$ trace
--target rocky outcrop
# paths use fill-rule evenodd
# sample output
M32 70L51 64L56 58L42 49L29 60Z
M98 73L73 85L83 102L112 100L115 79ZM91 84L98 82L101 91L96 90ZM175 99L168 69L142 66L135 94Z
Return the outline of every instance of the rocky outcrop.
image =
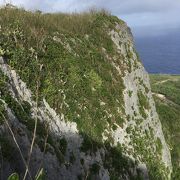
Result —
M113 31L110 32L113 41L116 45L118 50L119 50L120 55L127 57L129 52L131 55L131 57L124 61L130 61L130 63L132 67L132 72L126 72L125 76L123 78L124 84L125 86L124 95L125 111L127 115L130 115L130 120L127 124L132 124L134 127L139 125L137 124L134 120L134 113L137 114L136 118L139 119L143 119L142 123L140 125L143 128L140 130L144 131L147 129L149 130L148 124L153 130L153 133L155 137L160 139L163 147L162 148L162 160L166 165L166 166L171 168L171 159L170 152L166 143L164 137L162 130L162 127L157 113L155 108L155 104L152 95L149 78L148 74L141 63L138 59L137 55L134 50L132 38L131 34L126 28L125 31L120 30L123 29L118 25L117 24L116 29L116 30L121 32L119 34ZM148 109L144 110L146 111L147 117L144 118L141 113L139 109L139 102L138 91L141 91L142 93L145 97L146 98L149 105ZM119 134L119 138L122 139L122 134ZM123 142L126 140L120 140ZM119 131L118 128L117 131ZM121 45L119 44L122 43Z
M98 49L93 43L91 34L86 35L84 39L72 38L61 39L62 34L50 38L50 40L60 46L65 46L62 51L72 57L77 61L72 65L76 64L81 56L85 59L87 54L93 59L90 73L88 70L80 74L83 78L87 78L89 88L86 93L90 96L83 99L75 99L77 84L73 81L81 82L80 78L76 71L77 67L71 67L73 82L71 94L63 88L66 83L63 72L60 86L54 84L51 86L58 86L58 93L54 95L54 99L59 98L57 94L62 92L63 98L59 99L61 105L59 109L53 108L53 103L49 103L47 97L51 94L43 94L37 101L37 94L28 87L28 83L23 81L17 69L12 67L5 57L0 57L0 71L3 77L0 81L3 81L3 87L0 91L0 110L3 120L0 126L0 131L1 141L9 143L8 150L13 153L2 153L2 178L6 179L9 174L15 171L19 173L22 179L25 169L25 165L28 157L33 135L34 125L37 120L37 129L35 143L32 153L29 169L28 179L30 179L29 173L33 178L41 167L46 175L47 179L98 179L107 180L112 178L121 179L130 179L133 177L147 179L159 178L170 179L172 169L170 152L164 138L160 121L156 112L155 106L151 91L148 75L140 61L135 50L132 35L130 30L125 23L116 20L110 27L106 25L115 19L108 17L113 19L109 22L103 22L102 28L106 28L106 34L108 38L108 43L112 45L113 51L111 54L105 44L98 45ZM105 61L97 67L100 69L104 63L108 64L104 80L93 68L96 64L94 54L97 55L97 61ZM21 156L9 130L7 123L14 134L21 151L22 155L25 160L24 164ZM79 46L86 48L85 43L87 43L87 49L83 55L79 52ZM75 107L72 105L76 100L76 106L81 108L74 112ZM106 81L110 81L110 87L105 86ZM69 110L75 113L71 116L68 115ZM67 102L67 96L73 97ZM5 149L3 142L0 149ZM87 130L83 123L83 122L87 123ZM41 67L42 69L46 62L44 61ZM108 88L113 91L106 92ZM50 79L46 79L47 85ZM88 118L92 126L89 126ZM88 108L94 110L89 112ZM80 63L87 63L86 60ZM79 120L80 116L84 117ZM101 51L97 53L97 49ZM65 71L68 75L69 71Z
M37 145L33 149L33 153L31 159L31 163L30 170L32 174L33 178L41 167L42 162L47 173L47 179L76 179L79 175L83 175L83 173L85 177L88 172L89 167L93 164L97 162L102 165L99 174L100 179L109 179L108 171L103 168L103 164L101 156L104 152L103 149L98 151L93 155L86 155L80 151L80 148L83 140L81 135L78 132L76 123L65 121L63 113L59 116L48 104L44 98L43 103L39 108L36 104L32 97L32 92L28 89L26 85L20 78L15 71L10 68L5 62L1 56L0 61L0 67L2 71L9 79L8 86L12 96L16 101L20 103L24 101L30 104L31 108L31 116L34 120L38 118L42 124L48 124L49 134L53 139L53 143L57 143L59 140L64 139L67 144L65 157L63 166L61 166L57 155L47 152L45 156L41 149ZM29 133L27 128L21 123L8 106L4 101L0 99L3 103L5 107L7 113L7 117L11 127L15 133L17 130L16 138L19 145L23 151L24 158L27 159L31 143L31 139L27 138ZM14 171L14 167L6 161L5 167L3 175L4 179L6 178L9 171ZM21 156L17 156L17 158L14 164L15 168L18 164L22 164L18 169L21 171L25 170ZM6 134L9 130L3 126L2 129L2 134ZM69 159L74 157L73 165L68 164ZM82 167L80 160L84 160L83 166ZM50 148L57 148L49 144ZM12 137L7 137L10 139ZM5 168L8 166L8 169ZM71 166L68 168L66 167Z

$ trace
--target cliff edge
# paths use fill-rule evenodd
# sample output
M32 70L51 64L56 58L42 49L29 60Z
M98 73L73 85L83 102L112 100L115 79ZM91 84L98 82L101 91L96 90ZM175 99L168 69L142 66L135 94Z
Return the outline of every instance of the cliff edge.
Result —
M29 165L27 179L34 178L41 167L47 179L105 179L170 179L172 169L170 152L164 138L161 125L156 110L149 81L149 77L142 64L135 49L131 32L126 23L104 12L95 12L80 14L43 14L39 12L34 13L14 8L12 9L0 9L0 26L0 116L1 178L6 179L12 172L17 172L21 178ZM30 152L32 141L35 139L31 154ZM35 125L38 126L34 133Z

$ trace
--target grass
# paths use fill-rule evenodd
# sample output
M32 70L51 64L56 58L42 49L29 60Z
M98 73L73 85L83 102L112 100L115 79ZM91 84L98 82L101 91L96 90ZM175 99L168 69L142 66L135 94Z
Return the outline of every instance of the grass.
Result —
M126 116L124 108L123 94L124 88L122 77L112 65L110 61L114 61L114 64L121 64L122 72L125 72L125 68L131 70L131 63L125 64L129 67L123 67L122 59L114 60L113 57L119 57L117 50L108 34L111 29L115 29L116 21L120 24L125 23L103 11L93 11L88 13L76 14L65 14L61 13L53 14L45 14L38 12L28 12L22 9L9 9L5 8L0 10L0 21L1 25L0 40L0 52L10 66L19 74L21 78L32 92L36 95L36 81L40 82L39 86L39 105L44 97L50 105L56 112L65 116L65 120L76 122L79 131L84 139L82 144L81 151L92 154L101 148L105 148L106 152L104 162L106 167L109 171L112 179L125 178L125 174L132 176L132 172L128 168L134 168L134 162L122 154L122 151L127 151L119 145L116 147L110 147L113 142L110 134L105 145L102 140L102 134L106 128L107 130L116 129L115 124L122 127L126 119L130 119L130 117L124 118ZM29 105L22 101L23 110L8 93L8 88L3 91L5 79L1 79L2 87L3 97L20 121L27 126L31 132L34 127L34 120L30 118ZM47 141L53 148L59 160L60 164L64 162L67 149L67 143L65 139L61 139L58 143L49 135ZM134 140L137 144L136 155L140 154L146 158L149 153L145 148L149 146L143 138L135 134ZM151 160L144 158L147 163L151 173L153 174L153 165L155 165L156 173L154 176L165 177L161 170L161 164L158 162L153 163L152 160L158 156L151 156ZM138 95L140 109L144 117L146 116L145 111L149 106L145 96L140 91ZM38 124L37 135L41 136L45 136L44 128L43 124ZM100 168L96 165L92 165L91 171L96 174ZM102 48L104 48L110 59L107 58ZM37 138L37 143L42 144L40 140ZM73 163L74 159L72 154L71 160ZM129 96L132 96L132 92L129 92ZM130 58L133 55L129 54ZM131 132L131 129L126 130Z
M91 153L99 148L103 147L102 142L102 134L109 124L112 128L115 122L122 125L122 119L116 106L123 112L123 93L124 87L123 80L114 67L110 65L107 58L103 55L102 47L105 48L109 56L116 54L116 50L111 39L108 35L110 28L114 28L116 22L120 23L124 23L117 18L110 15L103 11L98 12L94 11L80 14L65 14L61 13L53 14L45 14L37 12L33 13L20 9L10 9L2 8L0 11L0 21L1 25L0 36L0 55L4 57L9 65L18 73L23 81L27 83L28 88L30 88L35 95L36 93L36 81L41 82L39 88L39 105L44 97L45 97L50 106L55 109L57 113L65 115L65 119L76 122L80 131L85 135L81 150L85 152L90 151ZM29 105L22 101L22 107L8 94L8 87L3 93L2 98L7 102L9 106L21 122L26 125L29 130L33 132L34 126L34 120L30 118ZM66 154L67 144L66 140L62 139L56 144L50 135L47 141L54 149L60 163L64 163L64 155ZM37 135L44 138L46 132L44 126L38 122ZM36 141L43 151L41 139L37 137ZM94 172L98 171L98 167L94 164L91 170ZM103 106L99 103L103 100L104 104ZM3 84L0 88L4 88L6 84ZM4 78L0 83L4 83ZM108 118L111 113L112 117Z
M28 42L32 47L36 45L37 47L42 48L43 42L45 37L50 34L54 34L56 32L63 33L64 35L81 36L81 37L87 34L93 33L97 33L96 31L96 27L101 26L101 22L98 20L102 20L105 17L109 19L109 23L122 22L118 18L114 17L110 18L110 14L104 10L99 11L93 10L88 11L90 12L78 13L73 13L69 14L65 13L55 13L51 14L47 13L43 13L26 11L24 9L14 8L13 9L9 8L0 8L0 15L1 31L3 31L7 26L11 29L15 30L14 33L15 34L19 32L19 27L20 25L24 33L20 32L19 36L23 37L23 33L28 35ZM28 23L28 28L26 27ZM102 32L97 32L100 33ZM99 37L102 38L104 37Z
M96 141L101 141L103 132L108 123L113 126L114 120L119 123L119 114L116 107L120 107L123 113L123 91L124 87L122 79L117 73L115 68L108 63L102 52L103 46L111 57L116 54L116 50L111 39L107 34L108 27L113 29L115 22L124 23L104 11L92 11L87 13L77 14L79 13L67 14L60 13L52 14L45 14L37 12L33 13L20 9L5 9L0 9L1 36L0 37L0 48L5 52L3 56L8 59L7 63L18 72L22 80L26 82L29 88L36 93L36 81L40 81L39 94L39 102L44 96L52 108L56 109L57 113L63 113L66 119L76 122L80 130L86 132L89 136L93 136ZM113 115L112 119L107 123L106 118L109 115L105 114L105 110ZM103 99L105 106L100 106L101 99ZM54 40L54 36L62 42ZM122 102L116 102L117 98ZM95 128L92 130L92 125ZM78 101L79 106L76 105Z
M143 118L147 118L147 113L146 115L145 109L149 109L150 107L149 108L149 103L146 96L140 91L138 91L137 96L138 94L139 104L139 108L140 114L141 114Z
M159 78L158 76L156 80L156 75L152 75L151 77L152 81L152 85L153 91L154 91L158 93L164 94L168 99L179 105L180 105L180 77L175 75L174 76L166 75L159 75ZM163 82L164 81L166 82Z
M180 160L180 135L179 131L180 127L180 76L162 75L151 75L150 78L151 78L152 90L155 93L165 94L166 99L162 100L156 96L154 96L156 104L156 108L160 118L162 125L164 134L167 141L171 149L171 155L173 166L173 170L172 179L179 179L180 177L180 170L179 166Z

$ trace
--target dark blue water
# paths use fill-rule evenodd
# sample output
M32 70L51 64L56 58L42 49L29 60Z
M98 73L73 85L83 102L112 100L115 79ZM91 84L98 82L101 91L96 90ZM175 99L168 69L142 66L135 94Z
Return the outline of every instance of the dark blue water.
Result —
M135 40L136 48L144 65L146 69L149 73L153 73L174 74L180 74L180 33L176 33L178 34L170 34L165 36L151 37L136 37Z

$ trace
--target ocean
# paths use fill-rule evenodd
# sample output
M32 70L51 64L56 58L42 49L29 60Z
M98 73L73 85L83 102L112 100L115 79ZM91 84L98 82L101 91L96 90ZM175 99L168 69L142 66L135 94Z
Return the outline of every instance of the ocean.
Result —
M164 35L156 37L155 36L149 37L135 37L135 40L136 48L143 63L146 69L149 73L173 74L180 74L180 33L175 33L177 34L172 34Z

